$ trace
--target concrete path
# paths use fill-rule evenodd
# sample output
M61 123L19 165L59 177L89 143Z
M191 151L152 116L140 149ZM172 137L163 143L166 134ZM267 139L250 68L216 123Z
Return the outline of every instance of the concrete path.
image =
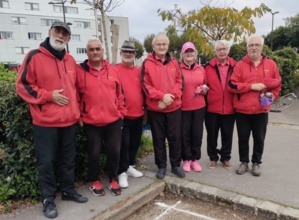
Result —
M149 155L141 160L142 163L147 169L143 171L145 176L141 178L129 178L129 188L124 189L121 196L112 196L107 187L105 197L95 197L89 191L87 186L81 186L78 191L89 198L89 202L84 204L79 204L67 201L63 201L58 197L56 200L59 216L55 219L69 219L74 220L97 219L124 219L138 208L155 198L159 193L165 189L177 193L181 193L187 196L198 198L206 201L229 205L233 208L248 212L248 213L275 219L299 219L299 173L297 169L299 165L298 155L299 149L299 100L296 100L291 107L280 113L270 113L264 156L263 155L262 174L259 178L251 175L250 171L242 176L236 174L235 170L239 164L238 155L237 135L235 131L234 137L232 157L231 161L233 166L231 170L224 169L219 163L216 169L212 170L208 168L209 159L206 151L206 141L204 137L202 148L202 157L200 161L203 168L203 172L197 173L193 172L187 173L186 178L182 179L175 178L170 172L170 165L168 165L167 175L164 181L157 181L155 178L156 168L153 155ZM0 215L0 220L8 220L12 219L21 220L29 220L46 219L43 215L40 203L36 205L25 209L18 210L11 214ZM108 186L108 181L104 180L104 185Z

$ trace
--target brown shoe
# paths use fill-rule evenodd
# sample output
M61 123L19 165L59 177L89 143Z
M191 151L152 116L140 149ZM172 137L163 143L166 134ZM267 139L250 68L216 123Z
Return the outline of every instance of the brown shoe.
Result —
M210 161L210 163L208 167L211 169L215 169L217 165L217 161Z
M228 171L231 167L231 165L229 161L223 161L222 163L224 168L228 169Z

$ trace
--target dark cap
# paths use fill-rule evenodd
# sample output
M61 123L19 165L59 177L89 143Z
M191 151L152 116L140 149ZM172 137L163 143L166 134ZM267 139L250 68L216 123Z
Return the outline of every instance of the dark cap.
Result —
M120 49L120 50L127 51L136 51L134 42L126 40L125 40L121 48Z
M51 29L55 27L61 27L67 30L70 35L71 33L71 31L69 26L65 23L61 21L56 21L52 24Z

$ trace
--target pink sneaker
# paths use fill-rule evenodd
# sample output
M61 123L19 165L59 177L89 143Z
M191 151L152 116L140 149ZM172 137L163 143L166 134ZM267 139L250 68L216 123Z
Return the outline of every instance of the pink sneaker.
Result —
M196 161L192 161L191 164L191 168L196 172L201 172L202 171L202 167L200 165L198 160L194 160Z
M183 170L186 172L190 172L190 168L191 162L190 160L187 160L183 161Z

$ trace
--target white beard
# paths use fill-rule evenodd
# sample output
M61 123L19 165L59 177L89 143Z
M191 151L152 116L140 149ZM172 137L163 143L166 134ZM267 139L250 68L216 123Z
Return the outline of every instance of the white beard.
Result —
M52 48L58 51L63 51L61 50L65 49L66 43L65 42L61 44L56 43L55 38L50 37L50 41L49 41L51 46L54 47Z

